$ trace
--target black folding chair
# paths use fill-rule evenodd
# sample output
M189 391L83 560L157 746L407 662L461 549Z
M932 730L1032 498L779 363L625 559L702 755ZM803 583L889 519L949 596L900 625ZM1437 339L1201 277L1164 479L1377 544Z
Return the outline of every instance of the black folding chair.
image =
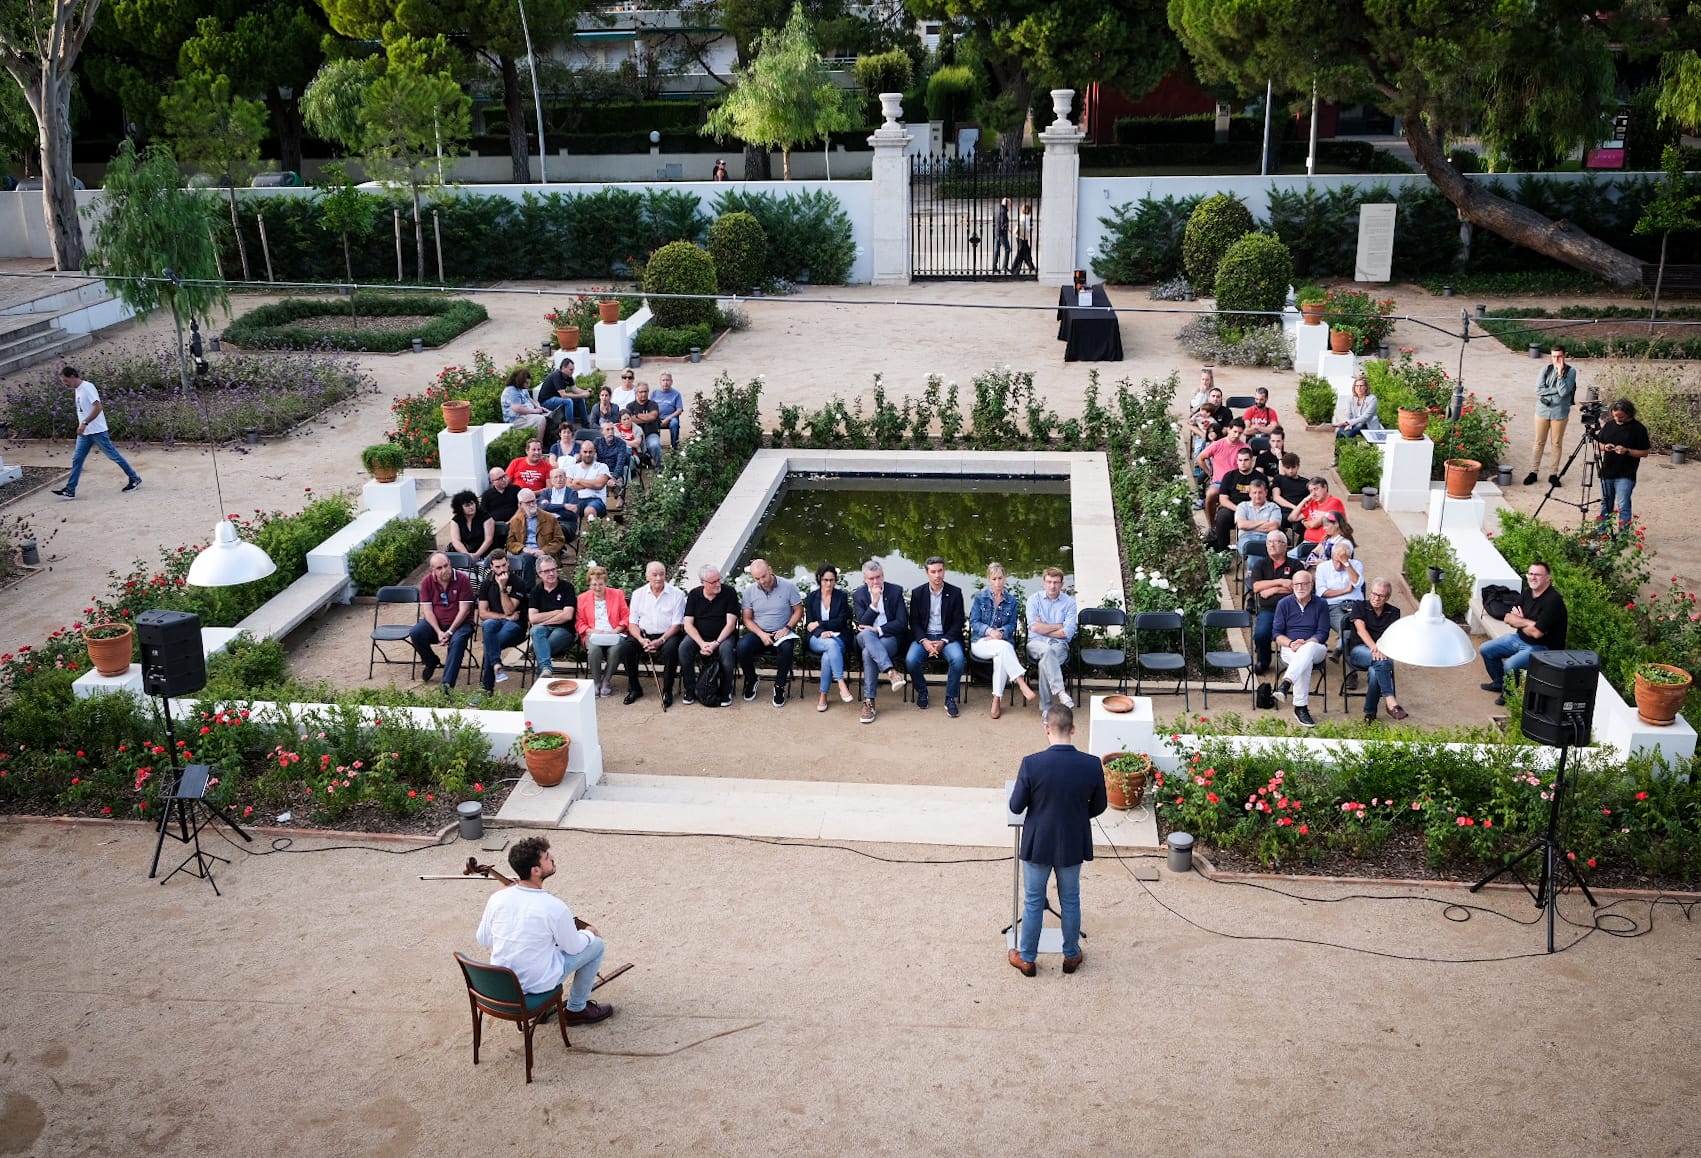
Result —
M1128 656L1127 651L1126 613L1120 608L1081 608L1077 619L1078 629L1098 628L1113 629L1119 632L1117 647L1088 646L1082 634L1083 645L1077 650L1076 681L1076 697L1081 696L1087 671L1090 669L1116 675L1118 693L1125 692L1127 687Z
M1184 622L1181 614L1174 612L1143 612L1136 615L1133 622L1134 654L1136 673L1135 696L1143 693L1142 677L1148 672L1157 675L1173 674L1177 680L1175 688L1159 694L1181 694L1184 699L1184 710L1190 710L1190 700L1186 683L1186 668ZM1141 647L1142 632L1174 633L1176 651L1144 651Z
M1244 670L1243 690L1253 696L1253 706L1256 706L1254 683L1254 658L1251 651L1225 650L1211 650L1211 637L1215 631L1245 630L1249 648L1255 618L1245 610L1218 610L1206 611L1204 616L1201 641L1201 650L1205 678L1202 683L1205 708L1209 707L1209 676L1212 670L1228 671Z
M420 617L420 592L417 586L392 585L380 587L376 594L373 628L371 634L371 648L368 679L372 678L376 663L399 664L406 662L410 667L410 678L419 657L411 644L407 642L408 656L406 660L391 658L384 649L384 645L400 642L406 643L413 627ZM413 618L406 623L381 623L380 618L386 605L411 604L414 610Z

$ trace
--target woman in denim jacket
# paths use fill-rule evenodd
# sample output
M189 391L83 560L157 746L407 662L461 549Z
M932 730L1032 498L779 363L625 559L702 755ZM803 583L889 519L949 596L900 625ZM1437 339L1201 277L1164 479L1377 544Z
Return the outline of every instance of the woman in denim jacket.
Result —
M988 588L975 593L971 606L970 618L971 653L977 658L992 663L992 696L989 714L992 719L1000 718L1002 698L1007 682L1014 681L1026 700L1031 702L1037 695L1026 682L1023 665L1015 649L1014 642L1021 615L1020 601L1006 590L1006 573L1002 564L993 562L987 568Z

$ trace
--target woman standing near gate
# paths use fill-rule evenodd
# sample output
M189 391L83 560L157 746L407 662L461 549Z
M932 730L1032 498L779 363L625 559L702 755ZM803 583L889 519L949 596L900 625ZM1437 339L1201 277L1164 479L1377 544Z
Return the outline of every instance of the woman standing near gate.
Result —
M1033 212L1031 203L1023 202L1018 216L1016 231L1016 254L1009 270L1013 275L1021 273L1024 265L1030 270L1037 273L1037 269L1032 254L1031 245L1034 223Z

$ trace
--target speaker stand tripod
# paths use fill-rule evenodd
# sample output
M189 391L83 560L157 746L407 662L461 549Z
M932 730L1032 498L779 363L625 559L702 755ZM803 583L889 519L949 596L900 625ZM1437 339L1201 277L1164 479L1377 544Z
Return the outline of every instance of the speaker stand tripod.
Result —
M1563 745L1554 782L1551 790L1550 811L1547 829L1537 840L1515 857L1471 886L1470 891L1474 893L1509 871L1532 897L1538 910L1546 909L1547 953L1555 953L1555 922L1558 893L1561 887L1558 874L1562 868L1592 908L1599 905L1570 857L1562 856L1558 836L1561 803L1565 788L1565 774L1569 745ZM1541 868L1538 882L1534 890L1518 869L1518 865L1539 853Z
M1585 428L1578 443L1554 477L1559 481L1551 482L1536 512L1537 518L1549 500L1578 509L1582 520L1587 523L1590 508L1598 501L1592 497L1599 469L1600 455L1592 430ZM1555 497L1555 492L1580 453L1584 458L1581 499L1575 502Z
M189 856L160 882L162 886L180 872L206 880L218 896L222 895L212 875L211 862L229 863L228 859L203 851L198 834L206 824L214 820L222 822L247 843L253 839L228 810L204 799L211 772L209 765L192 764L179 771L177 749L169 698L161 695L171 765L172 784L170 790L162 795L162 811L155 849L148 876L152 880L157 874L164 840L167 836L193 848Z

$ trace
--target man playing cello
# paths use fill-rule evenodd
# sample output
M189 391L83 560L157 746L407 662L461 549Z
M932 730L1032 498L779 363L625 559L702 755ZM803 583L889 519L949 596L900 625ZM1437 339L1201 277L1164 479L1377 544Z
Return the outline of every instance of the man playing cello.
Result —
M614 1006L589 1000L606 947L594 927L574 917L566 903L543 890L543 882L557 871L547 838L533 836L518 841L509 852L509 863L516 876L514 887L503 887L489 898L475 939L489 950L491 964L513 970L525 994L550 993L571 974L571 982L566 999L565 1024L572 1026L594 1023L611 1017Z

